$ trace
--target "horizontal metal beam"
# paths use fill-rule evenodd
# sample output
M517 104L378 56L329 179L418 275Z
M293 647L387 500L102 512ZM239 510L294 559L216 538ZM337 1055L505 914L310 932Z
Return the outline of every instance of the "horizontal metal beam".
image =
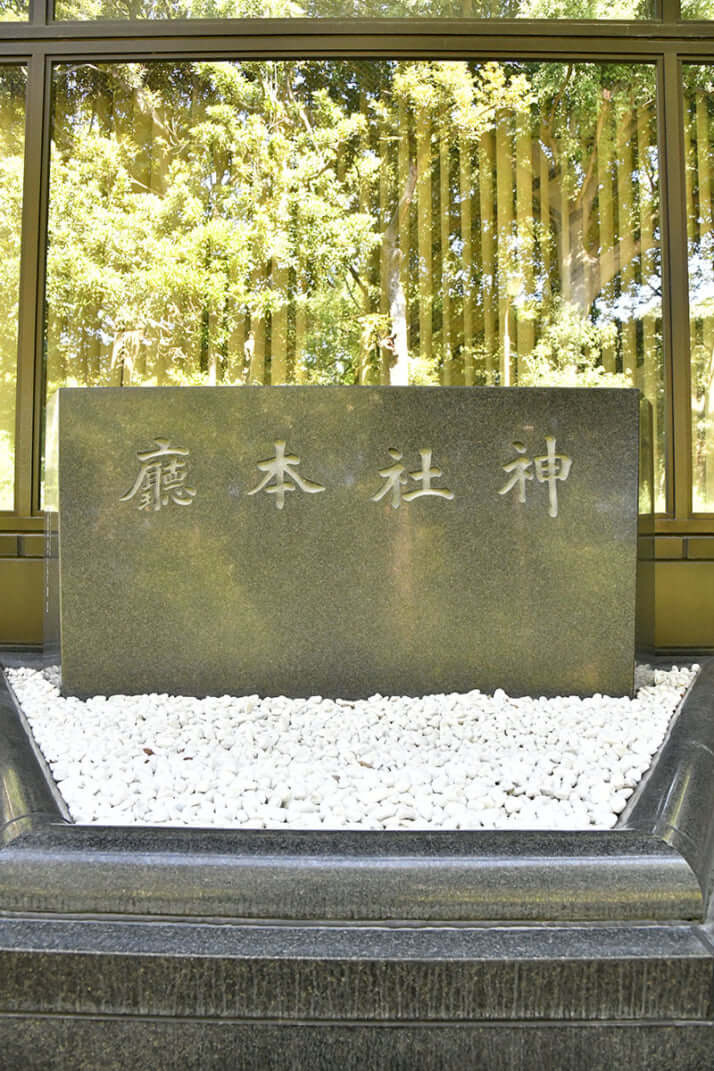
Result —
M220 41L210 36L197 36L158 38L68 38L60 40L0 40L0 60L42 55L58 60L90 58L94 60L124 58L138 61L173 58L249 59L268 58L367 58L506 60L540 61L566 59L579 62L654 62L663 55L676 55L691 61L714 62L714 42L626 40L594 40L587 43L555 38L540 43L531 38L487 40L477 35L434 36L340 35L312 34L297 38L293 33L282 36L221 36Z
M120 39L135 41L192 37L220 39L221 43L239 38L256 38L261 39L314 37L350 40L372 37L376 39L408 38L453 39L477 38L502 43L529 41L548 42L562 40L571 47L580 39L587 48L596 41L610 41L631 44L633 40L714 42L714 21L604 20L485 20L458 18L365 18L343 19L321 18L253 18L249 19L191 19L52 21L45 22L0 23L0 41L72 41Z

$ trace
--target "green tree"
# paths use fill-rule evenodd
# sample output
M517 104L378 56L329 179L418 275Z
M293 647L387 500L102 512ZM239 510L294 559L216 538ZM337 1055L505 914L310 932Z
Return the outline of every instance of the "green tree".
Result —
M476 385L555 382L638 383L661 411L660 267L654 73L649 65L288 60L282 61L64 65L56 70L48 267L48 384L76 383L459 383Z
M25 72L23 67L0 66L0 249L3 253L0 257L0 510L12 509L14 502L14 454L17 357L18 301L23 174Z

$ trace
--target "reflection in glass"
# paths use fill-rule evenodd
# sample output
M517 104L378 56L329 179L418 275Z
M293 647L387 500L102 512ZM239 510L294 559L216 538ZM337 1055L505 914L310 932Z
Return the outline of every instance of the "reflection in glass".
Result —
M23 22L28 20L29 16L29 0L0 0L0 22L11 22L18 21Z
M369 18L392 17L458 17L516 19L651 19L655 17L655 0L528 0L56 0L55 18L69 20L118 19L139 19L344 17Z
M640 386L654 405L658 506L664 493L659 218L654 69L646 65L353 61L64 65L56 69L47 287L47 391L62 384L317 383Z
M14 467L17 357L18 305L24 149L25 68L6 65L0 67L0 510L12 510L14 506Z
M714 19L714 0L682 0L681 5L681 18L684 20L710 20Z
M684 69L685 87L685 142L690 313L691 383L693 469L693 498L692 507L695 512L714 512L714 229L712 211L712 172L714 168L714 67L701 65L686 65Z

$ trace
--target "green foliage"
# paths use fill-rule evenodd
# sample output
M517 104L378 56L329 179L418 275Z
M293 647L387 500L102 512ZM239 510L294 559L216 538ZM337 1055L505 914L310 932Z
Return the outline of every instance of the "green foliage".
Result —
M575 306L557 299L552 305L542 323L540 336L532 351L524 356L519 363L519 384L525 386L633 387L632 377L628 374L607 372L600 362L602 351L615 345L617 334L614 322L595 323Z
M14 454L17 353L17 314L19 279L23 173L25 72L22 67L0 66L0 248L2 252L0 259L0 510L12 509L14 497Z
M416 166L413 126L422 123L429 133L431 203L427 221L448 289L434 288L430 312L437 334L444 301L485 300L485 270L459 259L463 240L456 152L471 154L469 197L478 198L478 149L501 128L509 139L520 122L530 130L535 148L541 139L553 185L580 214L603 108L624 121L653 94L649 69L633 80L632 68L602 65L516 64L445 62L379 63L267 62L82 65L58 68L55 86L55 135L51 176L48 284L50 382L114 382L121 368L150 382L211 376L231 381L246 375L241 347L248 328L258 329L268 350L287 346L309 380L323 381L332 374L353 382L370 363L376 375L379 341L364 338L365 317L384 316L384 242L408 180L403 166ZM519 318L550 322L540 291L548 285L557 298L558 281L545 279L541 261L553 238L531 221L514 220L498 229L498 265ZM410 249L403 252L409 306L422 302L413 193L407 209ZM417 326L412 321L410 355L415 379L430 383L453 353L421 353ZM450 147L449 203L435 203L437 138L446 138ZM436 212L446 218L449 245L436 249ZM598 294L589 291L580 302L586 318ZM286 338L277 339L274 329L283 314ZM399 161L407 139L407 165Z
M424 383L624 385L644 379L654 403L661 404L660 346L657 341L660 267L654 76L651 66L589 63L263 60L239 63L220 62L63 65L55 69L47 287L47 379L50 390L61 383ZM649 316L647 353L635 324Z
M56 9L58 19L130 19L327 17L455 17L553 19L633 19L654 17L653 0L300 0L170 0L57 0ZM690 5L702 12L710 0L690 0ZM701 12L696 17L709 17ZM8 5L15 0L3 0Z

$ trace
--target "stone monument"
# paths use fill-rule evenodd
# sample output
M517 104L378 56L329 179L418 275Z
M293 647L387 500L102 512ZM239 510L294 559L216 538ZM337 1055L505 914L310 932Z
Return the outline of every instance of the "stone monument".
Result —
M631 693L633 682L638 503L638 394L636 390L406 387L294 387L64 389L59 392L59 591L62 680L65 694L143 693L361 696L503 689L512 694Z

